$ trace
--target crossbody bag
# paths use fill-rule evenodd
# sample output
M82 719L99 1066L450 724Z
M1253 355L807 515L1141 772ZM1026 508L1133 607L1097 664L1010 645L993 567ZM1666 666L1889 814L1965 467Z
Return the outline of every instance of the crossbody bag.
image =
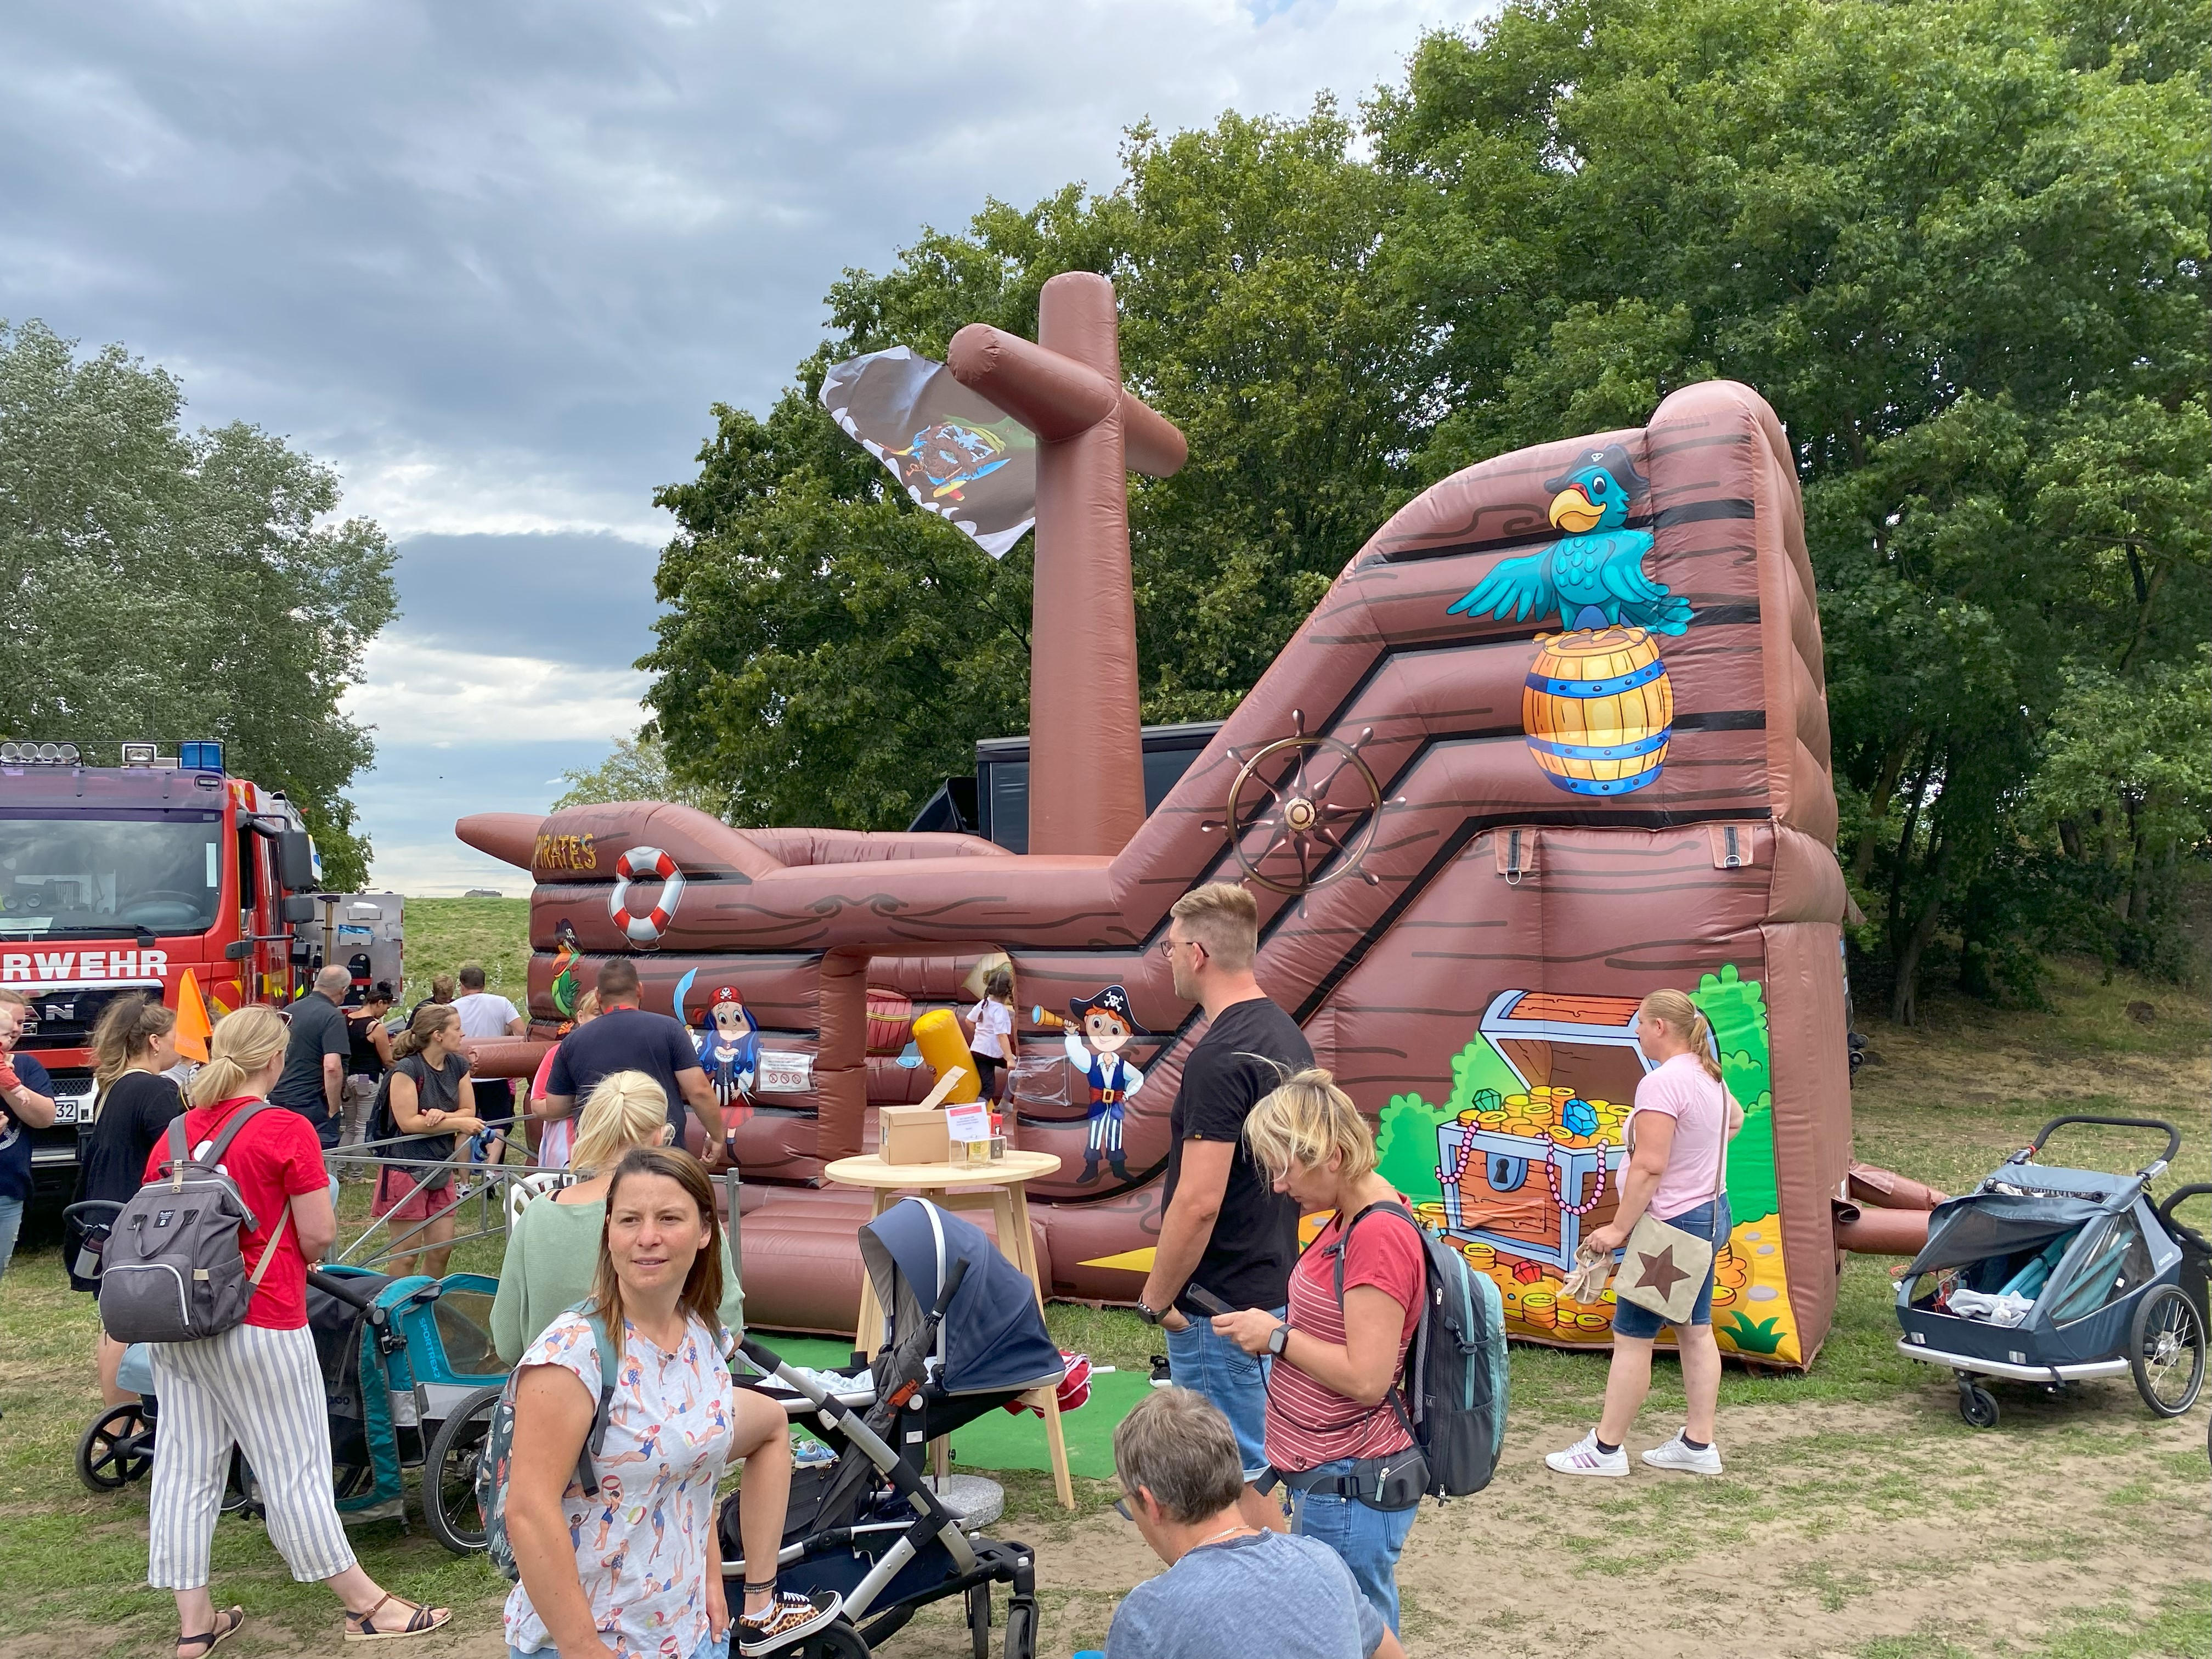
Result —
M1705 1238L1652 1216L1647 1209L1626 1238L1614 1290L1616 1297L1632 1302L1668 1323L1679 1325L1687 1321L1711 1273L1718 1239ZM1724 1195L1730 1097L1723 1084L1715 1182L1711 1203L1711 1230L1717 1235L1720 1202ZM1628 1124L1630 1153L1633 1153L1633 1111Z

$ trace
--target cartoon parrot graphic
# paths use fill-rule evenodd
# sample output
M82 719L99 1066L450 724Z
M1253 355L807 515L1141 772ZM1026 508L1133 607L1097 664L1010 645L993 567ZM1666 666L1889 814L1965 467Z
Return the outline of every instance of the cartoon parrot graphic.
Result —
M574 969L581 956L580 943L572 923L563 917L556 925L556 946L550 995L558 1014L563 1020L573 1019L579 995L578 976Z
M1547 515L1552 525L1567 532L1537 554L1501 561L1472 591L1449 607L1449 614L1486 615L1499 621L1516 621L1555 610L1566 629L1594 629L1622 623L1669 635L1683 633L1692 614L1689 603L1645 575L1640 562L1654 544L1650 532L1626 528L1630 507L1649 494L1649 482L1637 471L1624 446L1614 444L1585 453L1574 468L1542 485L1553 495Z

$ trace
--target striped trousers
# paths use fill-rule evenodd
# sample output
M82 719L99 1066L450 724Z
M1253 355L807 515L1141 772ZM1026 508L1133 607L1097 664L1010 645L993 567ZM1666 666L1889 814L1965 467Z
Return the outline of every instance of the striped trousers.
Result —
M232 1445L241 1447L260 1486L270 1536L300 1583L327 1580L356 1562L334 1504L332 1455L323 1381L309 1329L272 1330L242 1324L215 1337L193 1342L152 1345L150 1353L159 1413L149 1502L149 1583L155 1588L191 1590L208 1584L210 1553Z

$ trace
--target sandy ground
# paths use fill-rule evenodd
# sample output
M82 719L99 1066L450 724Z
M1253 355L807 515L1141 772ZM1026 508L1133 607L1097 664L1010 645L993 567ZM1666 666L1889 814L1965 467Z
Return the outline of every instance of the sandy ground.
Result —
M1574 1437L1573 1425L1518 1420L1499 1476L1485 1495L1423 1510L1401 1561L1407 1648L1418 1656L1583 1656L1600 1644L1659 1659L2033 1651L2071 1610L2101 1607L2147 1619L2174 1594L2206 1581L2205 1409L2170 1423L2149 1419L2124 1382L2082 1390L2064 1402L2013 1404L2006 1425L1984 1434L1963 1428L1940 1381L1922 1395L1870 1405L1740 1408L1723 1417L1728 1474L1715 1480L1638 1471L1626 1481L1566 1479L1544 1469L1541 1453ZM1120 1595L1160 1567L1131 1527L1108 1510L1071 1522L1030 1517L1046 1613L1041 1653L1060 1656L1101 1642ZM965 1659L968 1635L949 1607L918 1620L883 1650L915 1659ZM471 1633L409 1649L447 1659L500 1659L490 1604L468 1610ZM58 1629L7 1646L11 1659L58 1659L83 1651L89 1632ZM234 1652L283 1651L291 1644L241 1641ZM1634 1620L1634 1637L1607 1633L1624 1615ZM1662 1437L1654 1423L1631 1449ZM1254 1656L1267 1652L1255 1615Z
M2079 1421L2037 1436L2033 1449L1963 1429L1940 1389L1921 1401L1738 1410L1722 1424L1730 1472L1713 1481L1642 1470L1626 1482L1558 1477L1543 1468L1541 1454L1575 1437L1571 1428L1517 1431L1492 1491L1441 1509L1425 1506L1401 1562L1407 1648L1418 1656L1585 1655L1625 1610L1638 1621L1628 1650L1654 1656L1855 1654L1877 1638L1921 1635L1986 1647L2039 1641L2063 1609L2129 1598L2147 1613L2168 1589L2206 1578L2204 1413L2166 1424L2148 1419L2129 1394L2111 1393ZM1158 1569L1133 1529L1109 1514L1040 1547L1041 1578L1064 1591L1047 1632L1054 1654L1102 1636L1119 1587ZM964 1652L952 1643L915 1652Z

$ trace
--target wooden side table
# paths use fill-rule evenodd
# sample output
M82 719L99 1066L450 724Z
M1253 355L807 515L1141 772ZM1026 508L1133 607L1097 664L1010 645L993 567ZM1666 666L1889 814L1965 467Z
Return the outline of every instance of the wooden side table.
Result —
M872 1219L910 1193L951 1211L988 1211L993 1215L1000 1250L1029 1278L1042 1312L1045 1299L1031 1236L1025 1197L1027 1182L1058 1172L1062 1159L1045 1152L1009 1151L1004 1158L984 1164L892 1164L876 1153L844 1158L828 1164L823 1173L832 1182L872 1188ZM1065 1509L1075 1507L1056 1389L1047 1387L1030 1391L1026 1399L1042 1412L1056 1495ZM884 1315L871 1279L864 1271L854 1345L872 1356L879 1341ZM942 1439L935 1443L940 1474L945 1454Z

